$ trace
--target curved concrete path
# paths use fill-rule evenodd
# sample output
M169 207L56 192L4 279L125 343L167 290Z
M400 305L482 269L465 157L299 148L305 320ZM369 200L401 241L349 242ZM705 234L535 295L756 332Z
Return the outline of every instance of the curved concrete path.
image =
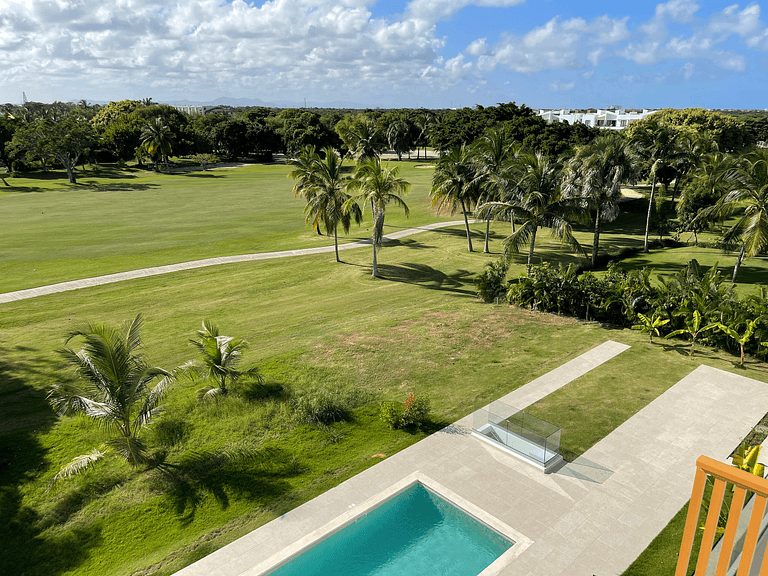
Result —
M332 245L313 248L257 253L210 258L135 270L64 282L33 288L14 291L0 294L0 304L68 291L146 277L218 265L324 253L331 253L335 250ZM465 224L461 221L439 222L401 230L385 235L382 242L386 242L406 237L417 233ZM339 250L345 250L363 247L372 244L370 240L339 244Z

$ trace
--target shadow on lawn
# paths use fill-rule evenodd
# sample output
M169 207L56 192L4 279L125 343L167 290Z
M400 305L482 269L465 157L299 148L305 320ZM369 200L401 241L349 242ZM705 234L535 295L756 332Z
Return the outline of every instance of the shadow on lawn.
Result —
M225 176L208 172L186 172L177 174L185 177L198 178L224 178Z
M274 448L258 450L244 448L239 450L201 452L185 454L179 463L163 462L158 465L155 479L158 488L166 493L175 512L182 523L187 524L194 520L197 508L204 503L206 496L211 495L221 508L228 508L230 496L247 499L256 506L263 505L290 491L291 485L286 480L304 471L293 455L285 450Z
M24 504L21 487L37 478L41 470L45 470L46 450L37 437L48 431L57 419L46 400L44 391L34 387L27 382L32 379L52 382L60 378L57 364L46 359L40 351L30 347L16 346L0 348L0 382L0 510L0 536L4 549L10 553L0 554L0 574L29 575L55 575L74 570L89 554L90 549L99 544L101 531L99 527L76 528L57 535L43 535L43 530L51 523L36 510ZM24 359L8 361L4 359L20 356Z
M91 189L97 192L119 192L142 191L159 188L161 185L154 183L101 183L90 180L88 181L82 181L78 183L78 186Z
M446 274L425 264L409 263L398 265L380 264L379 269L380 277L385 280L414 284L429 289L446 291L475 296L475 290L465 288L472 280L476 274L467 270L458 270L451 274Z

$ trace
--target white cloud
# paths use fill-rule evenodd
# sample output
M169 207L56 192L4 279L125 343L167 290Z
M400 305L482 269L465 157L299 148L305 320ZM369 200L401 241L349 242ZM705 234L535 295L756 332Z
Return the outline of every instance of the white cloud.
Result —
M411 0L406 9L406 13L416 18L425 20L431 22L436 22L448 18L460 9L470 5L489 7L508 7L517 5L522 3L526 0Z
M392 21L372 17L368 7L373 0L268 0L259 6L239 0L224 4L218 0L192 0L184 2L137 0L104 0L95 8L83 1L21 0L0 0L0 85L21 84L32 86L43 76L62 87L77 82L79 90L92 93L110 85L112 94L126 97L149 84L162 88L167 97L186 98L198 88L217 93L273 97L290 96L298 89L305 95L333 80L339 95L370 92L383 85L403 86L417 81L425 67L436 62L446 40L435 37L435 22L420 18L404 18ZM434 78L451 84L460 71L473 65L456 59L455 53L448 69L438 65Z
M653 65L671 59L704 59L723 69L738 71L743 71L746 67L746 59L743 55L727 50L723 50L717 47L734 35L741 37L747 46L755 48L768 49L768 33L759 18L761 10L757 4L751 4L739 12L739 5L733 5L711 15L704 25L691 25L691 33L687 36L676 35L670 38L669 23L691 24L698 5L687 0L672 0L664 4L659 4L652 19L639 27L639 37L635 42L631 42L618 54L641 65Z
M575 86L575 82L571 82L565 83L558 81L550 83L549 87L552 91L559 92L563 92L572 90Z
M546 69L563 69L584 68L583 60L588 59L595 64L606 47L627 38L629 34L626 27L628 18L614 19L604 16L588 22L580 17L560 22L557 17L521 36L502 35L498 42L488 47L483 38L483 45L486 49L479 57L477 63L478 68L483 71L492 71L499 65L518 72L534 72ZM479 41L474 41L466 50L468 54L476 55Z

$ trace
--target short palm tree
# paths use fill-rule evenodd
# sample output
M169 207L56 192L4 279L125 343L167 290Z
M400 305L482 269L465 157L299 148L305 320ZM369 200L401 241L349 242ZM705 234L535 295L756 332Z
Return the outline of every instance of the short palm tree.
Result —
M594 213L594 224L591 266L596 268L599 249L599 241L603 223L614 221L620 212L619 203L621 196L621 183L634 178L635 159L629 144L617 133L609 133L598 138L591 143L579 147L567 165L564 185L569 194L584 198Z
M569 246L576 254L584 255L584 250L573 235L571 221L584 220L587 213L583 199L564 196L560 183L560 166L541 153L521 155L517 162L518 172L518 180L515 186L516 193L506 200L499 202L488 202L478 207L477 212L482 213L489 211L500 213L509 213L519 224L516 230L504 240L505 253L519 252L521 245L529 244L527 263L527 270L529 274L532 264L537 233L540 227L550 228L553 235Z
M294 190L308 200L305 209L306 222L316 227L322 222L327 232L333 231L336 262L340 262L338 247L337 229L340 224L345 233L349 232L352 220L359 224L362 220L362 212L358 204L344 205L351 196L345 191L349 180L342 172L343 160L331 146L324 148L323 158L312 149L303 151L297 159L288 162L296 168L289 174L298 180Z
M373 247L373 264L372 277L378 277L377 253L382 244L384 222L386 206L391 203L403 207L406 217L409 216L409 209L402 197L410 188L410 184L398 176L400 170L396 167L392 168L382 167L380 160L375 157L365 159L357 165L353 179L349 182L349 190L356 194L345 203L345 209L353 210L352 204L370 205L373 219L372 243Z
M159 156L167 168L168 166L168 158L172 150L172 145L173 135L169 127L163 123L162 118L157 117L154 123L148 123L142 128L141 141L150 156Z
M122 330L105 325L90 323L68 332L65 343L80 337L84 343L78 352L66 347L58 352L74 369L79 379L73 384L55 385L48 394L49 401L59 415L78 414L91 418L112 433L112 437L101 446L84 455L78 456L58 472L49 485L82 471L110 453L115 454L134 466L149 463L150 455L146 445L140 437L141 432L162 409L160 402L175 376L160 368L148 366L140 352L141 347L140 330L143 323L139 314Z
M203 377L215 382L216 386L204 388L198 391L198 399L203 400L211 400L227 394L229 390L226 386L235 384L241 378L248 377L260 382L264 381L257 366L240 372L237 368L242 358L242 352L248 347L248 343L244 340L221 335L218 327L208 320L203 320L202 329L197 331L198 339L191 339L190 343L200 352L201 359L188 362L179 368L179 373Z
M469 148L464 144L453 149L439 160L433 175L431 194L433 204L440 210L447 208L453 213L460 208L464 219L469 252L473 251L470 227L468 221L468 212L472 211L481 193L481 179L478 167Z

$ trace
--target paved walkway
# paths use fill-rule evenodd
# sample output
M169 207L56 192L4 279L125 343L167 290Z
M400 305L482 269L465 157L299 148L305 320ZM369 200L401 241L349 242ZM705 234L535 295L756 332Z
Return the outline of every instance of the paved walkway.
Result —
M146 277L218 265L281 258L334 252L334 245L322 247L228 256L197 260L174 264L141 269L64 282L34 288L15 291L0 294L0 304L68 291ZM439 222L396 231L385 235L382 242L392 241L422 232L465 224L463 220L457 221ZM371 245L371 239L338 245L340 250L348 250Z

